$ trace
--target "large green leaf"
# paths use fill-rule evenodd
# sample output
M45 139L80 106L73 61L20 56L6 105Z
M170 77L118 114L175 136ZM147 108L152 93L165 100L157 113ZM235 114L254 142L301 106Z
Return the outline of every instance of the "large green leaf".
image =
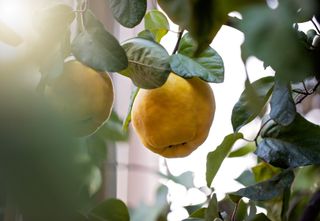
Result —
M126 27L131 28L139 24L143 18L145 14L147 6L147 1L145 0L109 0L110 6L111 9L114 17L120 24Z
M145 15L145 19L144 21L145 25L144 25L146 30L149 30L154 36L156 41L159 42L163 36L165 36L170 29L169 23L165 15L161 12L157 10L151 10Z
M216 34L220 28L226 21L228 12L225 10L223 1L211 1L199 0L195 1L191 0L158 0L158 2L161 7L166 13L170 18L171 20L177 24L182 28L188 30L197 43L196 46L196 54L198 54L207 48Z
M185 34L181 40L179 45L178 54L172 55L171 58L170 65L173 71L184 78L199 77L204 80L208 82L219 83L223 82L224 78L224 66L223 61L219 54L213 49L210 46L202 52L196 57L193 56L196 49L196 45L194 41L189 34Z
M270 200L276 197L281 195L286 188L290 187L294 179L294 173L290 170L286 170L280 174L268 180L241 189L235 192L229 194L232 200L237 202L238 201L243 197L245 197L255 201L263 201Z
M281 82L276 81L271 99L270 104L271 104L271 108L270 117L275 121L280 124L285 126L290 124L294 119L296 114L296 107L291 93L291 89L289 85L280 83Z
M75 38L72 43L72 53L78 60L94 69L101 71L107 71L112 72L119 71L125 69L128 65L127 58L125 52L115 37L105 30L103 26L100 21L95 18L92 13L85 13L85 23L86 29L78 34Z
M150 89L159 87L165 83L168 77L170 72L169 59L169 55L165 49L158 43L141 38L134 38L126 41L122 45L126 53L129 60L129 64L128 68L120 72L122 74L130 78L136 86L141 88Z
M235 142L239 139L243 138L243 135L240 133L233 133L235 134L230 134L226 136L221 144L213 151L209 153L208 153L207 157L206 170L206 176L207 186L210 187L214 178L224 159L226 158Z
M256 154L267 162L275 166L284 168L291 167L296 167L314 164L320 164L320 148L319 143L320 131L320 127L308 121L298 114L297 113L294 120L289 126L281 126L273 121L269 121L261 132L261 139L258 139L258 144Z
M275 10L271 9L265 5L250 7L242 12L243 18L242 22L240 24L240 29L245 33L245 41L242 47L242 51L246 57L253 55L257 57L273 68L277 73L280 81L288 82L291 81L300 81L311 75L313 71L311 55L301 42L299 41L297 33L293 28L293 21L292 19L295 13L292 11L291 4L283 0Z
M232 111L232 119L231 119L234 131L239 131L241 127L252 121L261 111L265 105L271 95L274 82L274 77L264 77L252 83L253 84L246 83L246 88L242 93L238 101L235 105Z
M91 211L88 216L90 221L128 221L130 220L128 208L126 206L123 202L117 199L109 199L100 204Z

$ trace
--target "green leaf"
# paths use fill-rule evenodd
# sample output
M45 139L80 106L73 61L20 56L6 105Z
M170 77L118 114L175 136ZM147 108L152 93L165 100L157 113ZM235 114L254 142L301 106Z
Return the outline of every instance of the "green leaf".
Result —
M252 185L256 182L253 174L250 170L245 170L240 176L235 179L237 181L243 185L246 186Z
M205 214L205 221L210 221L216 218L219 218L219 213L218 202L216 196L216 194L213 194L210 199L208 207Z
M235 142L239 139L243 138L243 135L240 133L233 133L226 136L221 144L213 151L208 153L207 157L206 170L206 176L207 186L210 187L214 178L220 167L224 159L226 158Z
M280 81L285 82L293 81L296 82L301 81L312 74L313 70L311 54L299 40L296 32L293 28L293 14L290 3L283 2L274 10L266 6L254 6L242 11L243 19L240 24L240 28L245 35L245 40L242 47L243 53L247 56L253 55L255 56L269 65L276 71Z
M191 214L190 214L189 218L195 218L204 219L205 217L207 208L201 208L197 210Z
M85 17L87 26L86 30L78 34L75 38L72 43L72 52L75 57L82 63L91 67L96 70L101 71L105 71L114 72L119 71L125 69L128 65L127 58L125 52L115 37L105 30L103 26L91 13L87 13Z
M277 81L276 80L275 84L270 104L271 104L271 108L270 117L276 122L282 125L286 126L290 124L294 120L296 113L296 107L291 93L291 89L289 85L283 84Z
M102 175L100 170L97 166L93 166L89 175L88 191L90 196L92 196L96 193L97 193L100 188L102 184Z
M232 119L231 119L234 131L239 131L241 127L252 121L261 111L265 105L271 95L274 81L274 77L264 77L252 83L253 84L246 83L246 88L242 93L238 101L235 105L232 111Z
M286 188L290 187L294 179L294 174L291 170L287 170L266 181L255 184L254 185L243 188L235 192L231 193L229 193L230 198L234 201L239 201L242 197L246 197L252 200L257 201L263 201L270 200L282 194L283 194L283 192Z
M130 98L130 100L128 108L127 114L124 121L123 120L123 124L122 129L125 131L127 131L130 123L131 121L131 113L134 101L138 93L140 88L136 87L135 86L132 90Z
M314 164L320 164L320 150L319 145L320 127L308 121L298 114L297 113L294 120L289 126L281 126L271 120L266 124L261 132L261 139L258 139L258 145L255 153L261 158L272 165L283 168L292 167L297 167Z
M141 38L134 38L126 41L122 45L127 54L129 60L129 64L128 68L120 72L122 74L130 78L137 87L148 89L156 88L162 86L166 81L168 77L170 72L169 59L169 55L165 49L158 43Z
M195 39L196 43L196 48L195 55L200 53L207 48L218 31L227 19L228 15L228 11L225 10L224 3L223 1L207 1L199 0L201 1L185 0L158 0L159 4L173 22L177 24L183 29L188 30L191 36Z
M173 181L186 187L187 189L195 187L194 186L194 173L190 171L186 171L178 176L168 175L167 178Z
M208 82L219 83L224 82L224 66L223 61L219 54L215 50L210 47L207 48L196 57L192 57L196 49L195 43L189 35L187 34L183 36L179 45L178 54L172 55L170 62L171 69L177 74L185 78L198 77Z
M98 135L110 141L126 141L128 138L128 132L123 130L122 128L122 124L123 120L114 112L112 112L108 120L100 129L97 133L98 133Z
M129 28L132 28L140 23L144 16L146 11L147 5L147 1L145 0L109 0L111 10L115 19L122 25Z
M145 15L144 22L145 29L149 30L155 37L156 42L160 42L161 38L167 34L167 33L170 29L169 23L165 15L161 12L157 10L151 10Z
M85 137L86 141L88 154L89 154L92 161L95 165L102 166L103 162L106 160L107 156L107 147L106 140L102 137L96 133L92 135L86 138Z
M42 76L43 77L44 77L46 82L44 83L50 83L62 74L64 69L64 58L62 50L59 47L48 55L43 61L41 65L39 70Z
M247 218L247 213L248 205L242 200L241 199L238 203L237 211L236 212L235 216L235 220L245 220L246 216Z
M231 152L228 156L229 158L240 157L244 156L255 151L256 149L256 147L254 143L248 143L248 144L236 150Z
M130 220L128 208L126 206L121 200L115 199L109 199L100 204L91 211L88 216L90 221L128 221Z
M278 174L282 171L278 168L274 167L267 163L263 162L260 163L256 165L257 166L252 167L252 171L256 182L261 182L269 179L273 177L277 174Z

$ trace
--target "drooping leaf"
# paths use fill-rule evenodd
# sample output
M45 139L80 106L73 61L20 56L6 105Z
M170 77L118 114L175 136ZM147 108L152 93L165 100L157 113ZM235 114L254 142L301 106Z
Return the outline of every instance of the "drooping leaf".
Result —
M128 61L125 52L121 46L116 38L107 31L104 28L100 21L95 18L92 13L86 13L85 20L86 29L78 34L75 38L72 43L72 52L75 57L82 63L91 67L99 71L105 71L114 72L119 71L125 69L128 65Z
M296 114L296 107L291 93L291 89L289 85L276 81L275 84L270 103L271 107L270 117L275 121L280 124L286 126L290 124L294 119Z
M209 153L208 153L207 157L206 170L206 176L207 186L210 187L214 178L224 159L226 158L235 142L239 139L243 138L243 135L240 133L233 133L235 134L230 134L226 136L221 144L213 151Z
M166 17L163 13L158 10L151 10L145 15L144 22L145 29L150 31L155 37L156 42L160 42L160 41L164 35L165 36L170 29L169 23Z
M261 182L270 179L275 176L275 175L280 173L282 171L278 168L274 167L267 163L263 162L260 163L256 165L257 166L252 167L252 171L256 182Z
M274 81L274 77L265 77L256 81L251 84L247 83L245 89L242 93L238 101L235 105L232 111L232 119L231 119L234 131L239 131L241 127L252 121L259 114L271 95Z
M290 187L294 179L294 174L291 170L287 170L270 179L239 190L235 192L229 194L230 198L235 202L239 201L242 197L246 197L252 200L257 201L263 201L272 199L282 194L283 194L283 192L286 188Z
M130 102L128 108L127 114L124 121L123 120L123 124L122 129L125 131L127 131L129 126L129 124L131 120L131 113L134 101L139 91L139 88L138 87L134 87L132 90L130 98Z
M146 11L147 5L147 1L145 0L109 0L111 10L115 19L122 25L129 28L132 28L140 23L144 16Z
M213 49L210 46L207 48L196 57L193 56L196 49L196 45L194 41L188 34L183 36L179 45L178 54L173 55L171 56L170 65L173 71L184 78L199 77L207 82L220 83L224 81L224 66L223 61L219 54Z
M224 3L221 1L207 1L201 0L197 1L187 0L158 0L158 2L161 7L166 13L172 21L179 25L183 29L188 30L197 43L196 48L195 54L199 54L208 47L214 37L220 28L225 22L227 19L227 15L228 13L223 6Z
M283 168L292 167L296 167L315 164L320 164L320 151L318 138L320 137L320 127L308 121L298 114L296 116L293 122L287 126L282 126L271 120L266 124L261 132L261 138L258 143L256 154L261 158L272 165Z
M165 49L158 43L141 38L134 38L126 41L122 45L126 53L129 60L129 64L128 68L120 72L122 74L130 78L136 86L141 88L150 89L159 87L165 83L167 79L170 72L169 59L169 55Z
M90 221L128 221L130 220L128 208L126 206L121 200L115 199L108 199L97 206L90 212L88 216Z
M293 81L295 82L300 81L311 75L313 71L311 55L309 52L299 40L296 32L293 28L293 12L291 6L288 2L281 2L275 10L271 9L265 5L253 6L242 11L243 19L240 25L240 29L245 33L245 40L242 47L242 51L246 57L253 55L271 66L277 73L280 81L285 82Z
M219 218L219 213L218 202L216 196L216 194L213 194L210 199L208 207L205 214L205 221L210 221L216 219L214 218Z
M253 143L248 143L248 144L238 149L231 152L228 156L229 158L240 157L244 156L255 151L256 147Z

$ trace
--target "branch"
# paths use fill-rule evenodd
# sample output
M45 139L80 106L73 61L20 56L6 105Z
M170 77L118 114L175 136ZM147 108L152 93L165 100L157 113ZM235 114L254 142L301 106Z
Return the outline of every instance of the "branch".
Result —
M307 206L304 212L300 221L316 221L317 218L320 212L320 190L318 190L312 197Z
M177 42L173 51L172 54L174 54L178 51L179 45L183 35L184 31L184 29L182 29L182 30L178 32L178 37Z

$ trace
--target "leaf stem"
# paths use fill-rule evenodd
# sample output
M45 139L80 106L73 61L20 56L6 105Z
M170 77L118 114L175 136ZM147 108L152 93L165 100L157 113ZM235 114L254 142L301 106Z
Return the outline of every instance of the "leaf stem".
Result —
M172 55L176 53L178 51L179 45L183 35L184 31L184 29L181 29L178 33L178 37L177 42L174 49L173 50Z

